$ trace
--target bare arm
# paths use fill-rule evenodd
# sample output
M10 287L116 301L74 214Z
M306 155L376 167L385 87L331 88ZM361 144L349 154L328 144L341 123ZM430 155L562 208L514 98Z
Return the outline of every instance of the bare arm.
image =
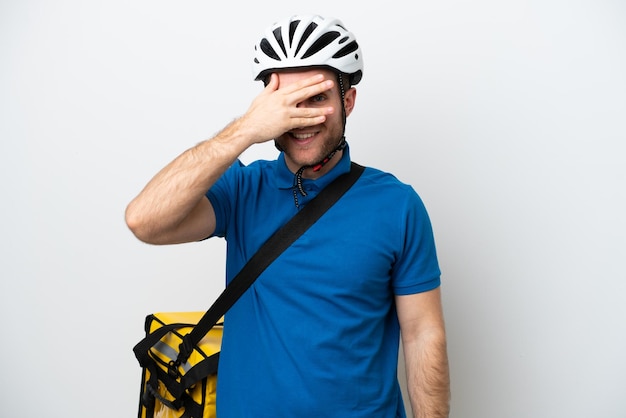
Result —
M169 244L199 240L210 235L215 230L215 217L213 209L205 194L212 185L246 148L246 139L237 134L237 120L213 139L203 142L184 152L155 175L140 193L126 208L126 222L133 233L142 241L154 244Z
M215 229L215 213L205 193L246 149L254 144L269 141L294 128L312 126L323 122L327 114L333 113L333 108L300 108L296 105L302 101L330 89L333 85L332 80L324 80L321 74L279 89L277 76L273 74L267 87L255 98L246 114L229 125L212 139L203 142L184 152L154 176L136 198L131 201L126 210L126 223L134 234L142 241L154 244L170 244L200 240L212 234Z
M414 418L447 418L449 414L450 385L446 343L445 329L441 304L440 288L427 292L404 296L397 296L396 301L398 316L400 322L406 369L409 396Z

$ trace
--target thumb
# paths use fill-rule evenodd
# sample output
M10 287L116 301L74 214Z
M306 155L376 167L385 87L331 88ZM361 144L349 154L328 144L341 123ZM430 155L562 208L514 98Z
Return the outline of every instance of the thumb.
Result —
M279 87L279 81L278 76L276 73L272 73L271 72L269 81L266 87L269 91L274 91L278 89Z

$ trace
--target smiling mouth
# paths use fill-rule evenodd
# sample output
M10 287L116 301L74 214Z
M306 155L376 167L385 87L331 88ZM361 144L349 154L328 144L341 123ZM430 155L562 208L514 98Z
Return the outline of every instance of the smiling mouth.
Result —
M302 133L300 134L294 133L293 132L289 134L294 138L300 140L304 140L312 137L315 136L315 133Z

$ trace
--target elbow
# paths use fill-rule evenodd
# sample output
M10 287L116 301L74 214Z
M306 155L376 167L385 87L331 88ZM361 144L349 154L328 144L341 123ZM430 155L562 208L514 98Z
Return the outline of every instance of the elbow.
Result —
M134 236L141 241L150 244L155 244L155 238L150 232L152 228L150 228L149 223L139 210L138 211L132 202L127 207L125 213L125 223Z

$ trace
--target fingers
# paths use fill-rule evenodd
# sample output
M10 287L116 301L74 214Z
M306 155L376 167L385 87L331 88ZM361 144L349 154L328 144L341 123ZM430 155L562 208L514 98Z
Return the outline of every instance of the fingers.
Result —
M335 81L326 79L322 73L303 79L280 85L284 81L278 74L274 73L270 75L267 86L254 100L243 118L244 125L255 133L251 136L254 142L263 142L281 135L285 132L295 129L317 125L325 122L327 117L335 111L333 107L321 104L313 106L300 106L300 104L315 96L319 95L333 88Z
M294 108L291 113L291 119L293 124L298 125L292 128L299 127L310 126L322 123L326 120L326 117L334 112L334 108L330 106L326 107L310 108L303 107L301 108Z
M318 74L311 77L291 84L281 89L286 96L290 97L292 102L298 103L329 90L334 86L334 81L325 79L323 74Z
M320 94L333 88L334 84L334 80L326 80L322 74L318 74L306 79L280 87L279 78L278 74L272 72L268 83L262 94L269 95L277 94L282 97L283 103L287 106L295 106L305 100Z
M326 115L318 115L320 116L301 117L295 116L289 119L289 124L285 125L284 129L278 136L290 131L298 129L301 129L322 124L326 121Z

